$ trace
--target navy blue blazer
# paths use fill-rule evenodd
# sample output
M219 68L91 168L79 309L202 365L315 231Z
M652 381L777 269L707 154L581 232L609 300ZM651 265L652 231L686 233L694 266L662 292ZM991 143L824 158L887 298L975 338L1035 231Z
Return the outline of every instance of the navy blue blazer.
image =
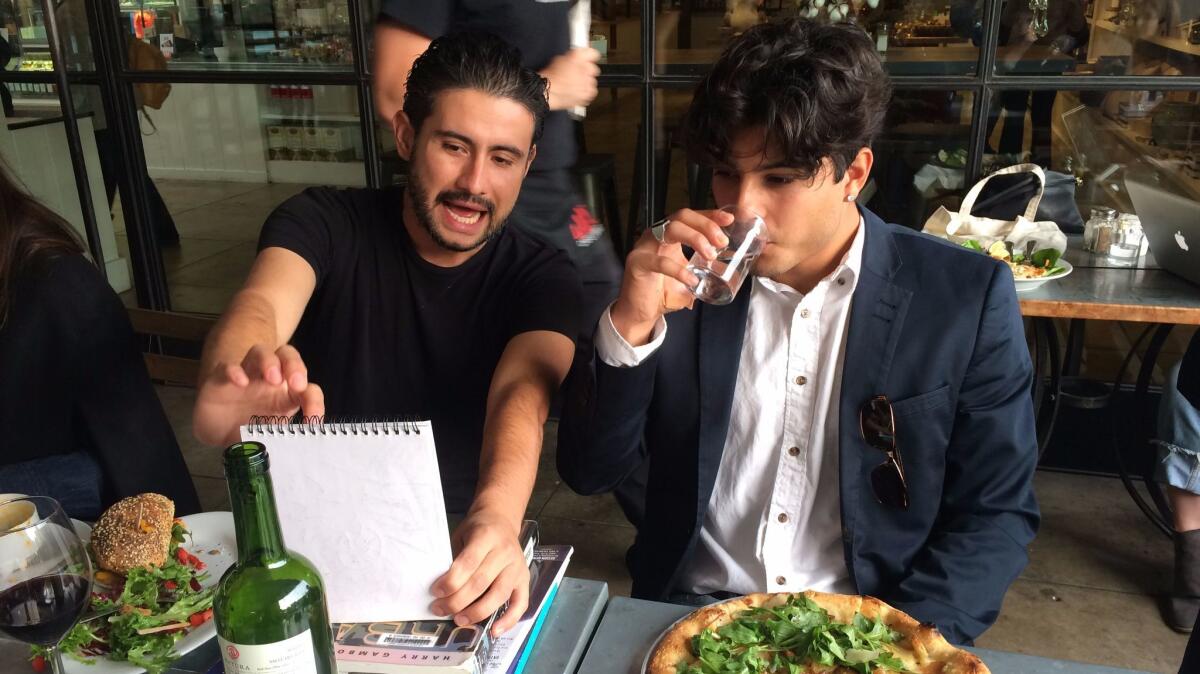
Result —
M1034 417L1030 393L1032 370L1011 273L997 260L884 221L862 208L866 228L862 267L851 306L840 396L839 470L842 529L847 569L859 593L875 596L938 628L951 642L968 643L996 620L1006 590L1024 568L1039 519L1032 481L1037 459ZM628 556L635 597L662 600L672 591L698 539L724 449L750 293L742 292L730 306L702 305L668 315L668 335L661 349L636 368L612 368L593 355L579 357L568 379L558 441L558 469L565 482L583 495L610 491L650 455L645 516ZM906 471L910 504L907 512L879 504L870 488L869 474L885 457L862 440L858 420L860 405L878 393L890 397L896 417L898 445Z

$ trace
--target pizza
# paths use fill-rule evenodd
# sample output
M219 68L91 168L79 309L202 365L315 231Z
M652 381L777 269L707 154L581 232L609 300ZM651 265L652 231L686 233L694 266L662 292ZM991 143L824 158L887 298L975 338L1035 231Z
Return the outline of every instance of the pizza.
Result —
M905 613L873 597L807 591L802 593L752 594L699 609L675 624L660 638L647 661L645 674L703 674L732 671L760 674L886 674L892 672L919 674L989 674L989 670L976 655L951 645L932 625L922 624Z

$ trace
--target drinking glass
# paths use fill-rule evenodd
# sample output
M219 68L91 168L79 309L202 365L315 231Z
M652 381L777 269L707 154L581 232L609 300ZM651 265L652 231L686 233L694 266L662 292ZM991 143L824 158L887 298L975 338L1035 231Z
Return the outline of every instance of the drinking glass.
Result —
M1117 226L1113 233L1107 253L1110 262L1124 266L1131 266L1137 263L1137 258L1143 253L1144 235L1138 216L1131 214L1121 214L1118 219Z
M760 255L767 241L765 223L761 216L748 209L731 205L719 209L734 215L734 221L722 230L729 239L728 245L719 251L714 259L709 260L697 251L689 262L687 269L699 279L698 284L690 290L700 300L710 304L721 305L731 303L750 271L756 258Z
M26 515L17 526L0 532L0 631L17 640L45 648L53 674L62 674L63 667L58 644L74 626L88 605L93 581L92 566L84 544L75 532L71 522L58 502L49 497L25 496L0 504L5 510L22 509Z

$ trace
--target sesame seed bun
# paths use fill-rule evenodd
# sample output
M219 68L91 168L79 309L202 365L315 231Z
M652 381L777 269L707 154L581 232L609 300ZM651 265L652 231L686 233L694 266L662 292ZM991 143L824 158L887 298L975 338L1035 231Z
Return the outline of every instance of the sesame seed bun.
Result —
M97 563L100 568L124 575L133 568L141 566L159 567L167 558L174 518L174 503L166 497L152 492L123 499L105 511L92 530L91 545Z

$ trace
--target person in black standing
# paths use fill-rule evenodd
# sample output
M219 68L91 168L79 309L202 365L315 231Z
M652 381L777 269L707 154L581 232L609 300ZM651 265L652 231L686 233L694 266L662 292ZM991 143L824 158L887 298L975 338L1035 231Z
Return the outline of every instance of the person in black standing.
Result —
M565 0L459 0L436 2L413 2L406 0L384 0L376 27L374 72L377 114L390 124L403 104L407 77L415 58L426 50L431 40L450 31L478 30L498 36L521 51L524 66L537 71L549 81L550 110L534 163L525 180L513 216L514 223L567 252L579 270L584 290L584 325L593 325L605 308L616 297L621 275L621 265L603 228L583 202L570 171L576 160L577 148L568 109L589 104L597 96L598 52L589 48L570 48L567 16L571 3ZM590 340L590 332L580 338Z

